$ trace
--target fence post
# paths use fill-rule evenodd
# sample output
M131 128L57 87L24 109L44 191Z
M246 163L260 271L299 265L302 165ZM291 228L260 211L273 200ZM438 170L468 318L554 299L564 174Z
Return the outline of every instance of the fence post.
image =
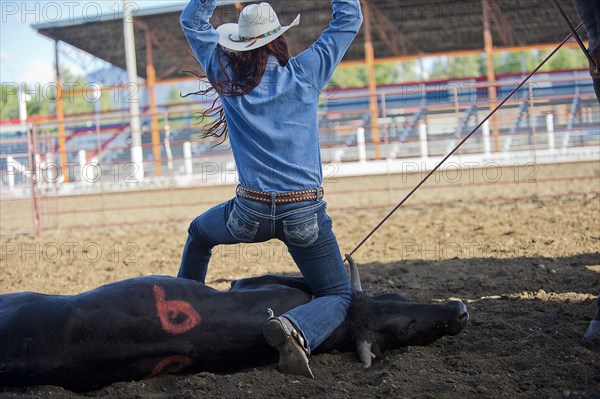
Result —
M45 156L44 168L45 172L44 176L46 183L49 188L54 188L57 183L58 179L58 175L57 166L54 162L54 158L53 153L47 152Z
M15 186L15 177L17 170L16 162L14 158L12 156L8 156L7 159L7 175L9 188L12 192Z
M32 209L33 229L35 237L40 237L42 232L42 217L40 192L38 186L39 182L38 178L39 174L39 158L37 140L37 129L28 127L26 130L27 131L28 145L28 161L30 165L31 176L30 181L30 185L32 205Z
M423 159L427 159L428 157L428 152L427 131L427 127L426 123L422 122L420 123L419 124L419 134L421 150L421 155Z
M192 151L191 142L185 142L183 145L184 159L185 167L185 171L187 175L192 175L193 173Z
M554 152L555 150L555 145L554 124L554 118L553 114L550 113L546 115L546 126L548 137L548 145L550 152Z
M171 133L170 126L168 120L168 112L165 112L164 117L164 127L165 135L164 142L165 150L167 158L167 167L169 172L169 176L172 177L173 175L173 158L172 151L170 143L170 137Z
M37 183L40 184L42 180L42 175L41 170L42 168L41 157L39 153L35 153L34 156L34 162L35 178Z
M491 156L491 148L490 129L490 125L489 121L487 121L483 124L482 128L484 151L485 156Z
M365 130L363 127L359 127L356 132L357 147L358 153L358 158L360 163L365 163L367 159L366 155L365 134Z
M85 178L84 174L84 170L86 163L86 159L87 155L85 150L79 150L78 154L78 158L80 173L80 178L84 185L90 182Z
M102 176L102 172L100 166L99 161L97 157L92 157L90 161L90 165L94 165L94 169L93 177L92 179L88 181L89 184L93 183L95 184L101 182Z

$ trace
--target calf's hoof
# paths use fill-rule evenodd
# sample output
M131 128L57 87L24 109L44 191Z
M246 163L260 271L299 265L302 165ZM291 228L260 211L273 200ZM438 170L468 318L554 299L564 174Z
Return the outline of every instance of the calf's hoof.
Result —
M279 351L279 370L284 373L288 374L299 375L309 378L314 378L313 374L309 366L309 362L307 352L298 340L299 334L288 319L284 317L273 317L268 320L263 328L263 334L268 344Z

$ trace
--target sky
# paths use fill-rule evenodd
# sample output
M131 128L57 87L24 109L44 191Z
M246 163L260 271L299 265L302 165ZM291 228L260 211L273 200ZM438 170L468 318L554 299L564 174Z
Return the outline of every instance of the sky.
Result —
M123 0L96 0L92 1L62 0L20 0L16 1L6 0L0 0L0 82L5 83L16 83L20 85L25 82L29 85L37 83L44 84L54 81L54 41L39 34L30 26L34 24L63 21L85 17L91 21L99 17L101 13L112 15L123 12ZM187 3L181 0L128 0L132 5L133 9L149 9L177 3ZM75 74L82 74L81 68L65 59L62 63Z

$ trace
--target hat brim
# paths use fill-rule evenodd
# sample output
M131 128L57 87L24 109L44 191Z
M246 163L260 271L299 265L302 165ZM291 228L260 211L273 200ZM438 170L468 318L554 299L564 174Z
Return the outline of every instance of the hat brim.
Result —
M292 23L288 26L282 27L280 31L275 34L262 38L256 39L256 43L252 40L241 42L231 40L230 37L238 37L239 33L239 28L237 23L229 23L221 25L216 29L220 36L218 44L232 51L250 51L264 46L278 38L291 28L298 25L300 21L300 15L299 13Z

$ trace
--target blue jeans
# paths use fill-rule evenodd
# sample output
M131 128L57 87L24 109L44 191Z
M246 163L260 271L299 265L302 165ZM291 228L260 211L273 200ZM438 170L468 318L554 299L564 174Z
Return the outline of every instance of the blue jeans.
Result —
M600 51L598 48L600 47L600 2L597 0L572 0L588 34L589 46L589 52L592 53ZM600 102L600 78L596 77L593 77L594 88L599 102Z
M308 351L316 349L324 340L328 338L345 319L351 302L350 284L332 227L332 220L326 213L326 204L323 200L284 204L275 204L274 196L271 204L261 203L238 197L212 208L195 219L190 225L188 239L185 245L178 277L192 279L204 282L213 247L220 244L255 243L277 238L287 245L288 250L314 294L314 299L308 303L291 310L283 314L303 333Z

